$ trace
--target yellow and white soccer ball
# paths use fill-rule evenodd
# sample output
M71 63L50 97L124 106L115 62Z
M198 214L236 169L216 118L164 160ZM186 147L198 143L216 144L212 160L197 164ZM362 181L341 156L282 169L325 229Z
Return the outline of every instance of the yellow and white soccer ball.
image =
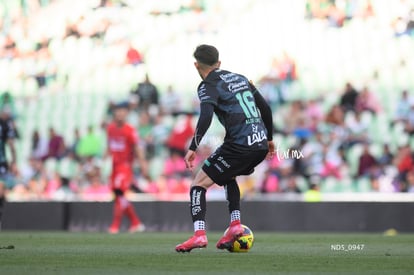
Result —
M240 237L236 240L234 242L231 248L228 249L229 252L247 252L252 248L254 241L254 235L252 231L248 226L244 225L242 225L244 231L241 237Z

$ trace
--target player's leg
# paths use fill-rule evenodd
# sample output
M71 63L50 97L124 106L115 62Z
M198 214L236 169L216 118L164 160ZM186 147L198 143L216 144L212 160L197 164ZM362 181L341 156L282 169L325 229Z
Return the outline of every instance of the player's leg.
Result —
M213 180L201 169L197 174L191 187L190 192L190 207L192 219L194 227L194 235L184 242L176 246L176 252L189 252L195 248L202 248L207 246L207 240L205 228L206 201L206 192L209 187L214 184Z
M145 230L145 228L136 212L134 207L132 203L125 198L125 194L130 188L131 184L133 180L133 173L132 169L128 167L123 167L122 172L123 176L120 181L120 189L122 190L122 194L119 196L121 208L124 214L126 215L130 222L130 226L128 230L131 233L137 232L141 232Z
M121 205L121 201L120 197L123 193L122 190L114 188L113 190L115 197L113 207L113 215L112 222L109 228L108 232L112 234L115 234L119 232L120 227L123 215L123 211Z
M234 177L233 179L228 182L224 187L226 192L226 198L228 202L228 208L230 215L230 223L240 223L241 218L240 205L240 189Z
M243 231L241 224L240 201L240 192L239 187L234 177L233 178L224 183L224 187L226 192L226 198L228 202L228 207L230 215L230 225L228 229L219 241L217 242L216 247L220 249L226 249L230 248L235 240L242 235Z
M132 180L132 171L127 167L117 167L113 172L111 176L111 187L114 192L115 196L113 212L113 218L112 223L109 229L109 233L118 233L121 225L123 215L126 215L130 221L131 225L129 229L130 232L143 231L144 228L131 203L127 200L125 196L125 192L129 189L130 184Z

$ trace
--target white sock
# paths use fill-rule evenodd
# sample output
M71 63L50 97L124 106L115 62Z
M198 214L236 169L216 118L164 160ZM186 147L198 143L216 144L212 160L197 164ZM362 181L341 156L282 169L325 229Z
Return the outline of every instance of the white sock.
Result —
M240 210L233 210L231 213L231 222L239 220L237 221L240 221L241 217Z
M205 230L205 221L199 220L198 220L194 222L194 231L203 230Z

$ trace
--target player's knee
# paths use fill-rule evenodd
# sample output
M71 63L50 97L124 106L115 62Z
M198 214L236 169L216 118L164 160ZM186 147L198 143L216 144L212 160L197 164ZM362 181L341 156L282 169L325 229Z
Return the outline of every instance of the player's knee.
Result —
M190 188L197 187L201 187L207 190L209 188L206 186L201 182L193 182L190 187Z

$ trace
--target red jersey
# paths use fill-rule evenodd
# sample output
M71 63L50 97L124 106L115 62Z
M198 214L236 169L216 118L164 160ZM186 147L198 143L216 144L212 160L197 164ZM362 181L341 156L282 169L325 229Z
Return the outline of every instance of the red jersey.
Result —
M130 125L126 123L120 126L114 123L110 123L107 128L108 144L108 148L111 155L114 167L126 164L132 166L135 152L135 148L139 140L139 138L134 128Z

